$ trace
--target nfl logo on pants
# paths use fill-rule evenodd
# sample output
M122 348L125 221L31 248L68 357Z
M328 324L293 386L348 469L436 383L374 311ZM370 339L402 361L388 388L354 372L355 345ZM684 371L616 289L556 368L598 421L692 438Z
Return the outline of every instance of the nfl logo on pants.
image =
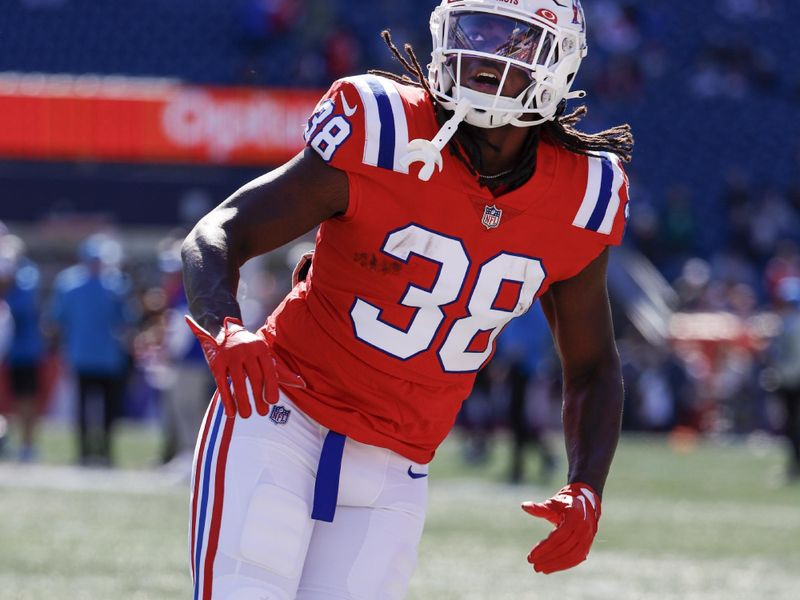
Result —
M498 228L503 213L502 209L498 209L495 204L491 206L486 205L482 219L482 223L487 229Z
M284 406L274 405L269 416L270 420L277 425L285 425L287 422L290 415L291 411L283 407Z

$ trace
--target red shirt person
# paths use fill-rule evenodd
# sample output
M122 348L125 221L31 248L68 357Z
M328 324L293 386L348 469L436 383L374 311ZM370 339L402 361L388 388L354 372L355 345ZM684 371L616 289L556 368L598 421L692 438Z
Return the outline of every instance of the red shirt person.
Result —
M287 597L312 598L319 588L366 597L402 598L411 574L424 515L427 464L452 425L477 371L489 360L502 327L540 300L553 333L564 371L564 423L569 462L568 484L546 503L522 505L528 513L551 521L557 528L528 555L535 570L547 573L572 567L586 558L598 525L601 494L619 436L623 388L605 284L608 247L620 243L628 210L627 182L621 163L630 158L632 139L626 125L590 136L573 129L585 109L564 116L566 100L584 96L570 90L586 48L583 13L577 0L566 6L544 0L442 2L430 19L434 45L430 73L424 75L412 50L404 59L386 35L387 42L415 79L380 73L338 80L321 100L305 131L308 148L286 165L246 185L199 222L184 244L184 275L196 332L200 337L219 386L198 445L194 480L192 556L196 597L280 588ZM258 333L242 328L235 296L240 266L250 258L279 247L319 225L311 268Z

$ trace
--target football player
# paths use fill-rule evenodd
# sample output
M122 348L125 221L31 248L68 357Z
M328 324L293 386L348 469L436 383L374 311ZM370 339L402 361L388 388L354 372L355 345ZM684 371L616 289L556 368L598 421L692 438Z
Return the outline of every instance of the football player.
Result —
M549 573L575 566L586 558L597 530L603 489L618 439L623 393L605 283L608 248L621 242L627 211L627 183L621 162L629 160L633 142L627 125L589 136L574 127L586 109L563 115L567 100L585 95L571 89L586 49L585 22L579 0L445 0L432 13L433 55L426 75L410 46L403 57L385 33L385 40L410 75L374 73L337 80L320 101L305 130L307 148L287 164L245 185L200 221L183 244L184 273L194 332L200 339L218 386L198 439L193 476L190 545L195 599L402 599L413 571L426 508L428 466L504 326L541 300L561 358L564 380L563 419L569 463L566 485L544 503L524 503L523 510L556 526L527 556L535 571ZM295 287L257 333L244 329L236 299L239 267L250 258L275 249L318 226L316 251L298 270Z

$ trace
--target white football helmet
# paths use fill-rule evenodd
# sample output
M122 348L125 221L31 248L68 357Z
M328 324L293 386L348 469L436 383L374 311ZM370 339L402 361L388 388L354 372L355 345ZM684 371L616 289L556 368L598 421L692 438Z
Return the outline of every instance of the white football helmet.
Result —
M555 118L561 100L586 96L584 92L570 90L582 60L587 54L585 18L580 0L443 0L431 15L430 25L433 42L432 62L429 66L429 80L432 91L445 108L455 111L460 102L467 99L471 105L463 120L482 129L511 125L521 127L535 126Z

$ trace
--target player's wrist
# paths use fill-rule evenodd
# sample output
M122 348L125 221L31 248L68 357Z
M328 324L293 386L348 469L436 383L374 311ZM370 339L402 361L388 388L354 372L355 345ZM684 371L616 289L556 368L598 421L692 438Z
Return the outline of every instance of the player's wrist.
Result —
M597 487L585 481L580 480L570 481L570 482L562 488L562 491L567 491L577 493L581 493L581 489L586 489L599 499L603 496L598 490Z
M597 497L602 498L604 489L605 480L605 476L595 475L591 473L577 473L567 477L568 485L580 485L589 488Z
M214 308L207 307L203 310L195 309L191 311L191 316L195 323L214 339L220 341L226 328L226 323L229 319L234 323L242 324L241 313L238 304L226 303Z
M244 332L248 332L240 318L228 316L224 318L222 328L216 337L219 340L223 340L237 334Z
M588 504L591 508L591 513L594 517L595 527L600 518L602 510L601 507L602 503L602 499L593 486L587 483L578 481L570 483L563 487L558 494L566 494L575 498L579 498L583 500L584 505Z

